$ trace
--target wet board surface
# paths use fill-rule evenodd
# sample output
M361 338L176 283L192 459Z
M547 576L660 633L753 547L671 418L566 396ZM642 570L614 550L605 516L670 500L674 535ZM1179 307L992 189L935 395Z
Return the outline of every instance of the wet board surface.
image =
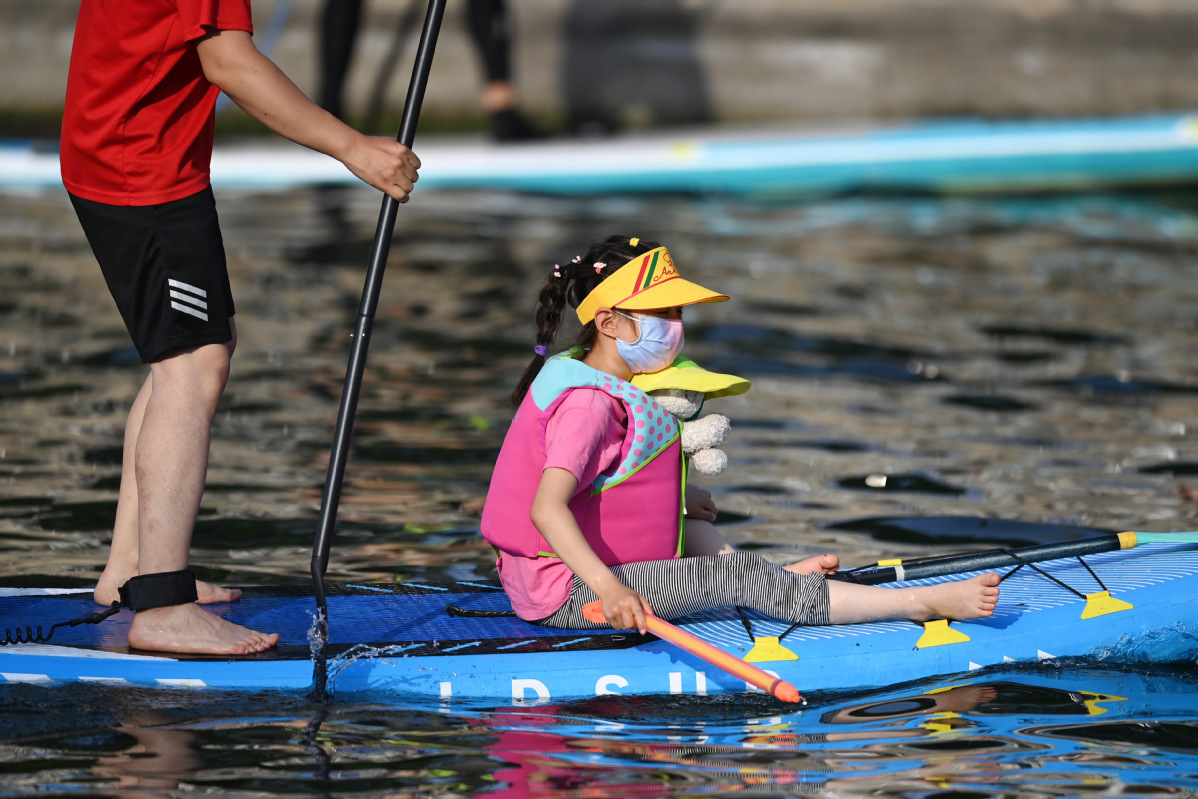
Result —
M505 611L511 608L498 586L481 581L437 584L329 586L331 681L332 690L528 700L544 700L605 694L705 694L746 692L746 684L661 640L621 631L548 629L509 617L451 617L447 605L474 611ZM1006 663L1073 657L1097 658L1110 663L1178 662L1198 655L1198 550L1183 545L1155 544L1085 558L1113 596L1133 607L1082 619L1088 602L1026 567L1004 580L999 607L991 618L951 623L968 640L932 645L921 643L924 627L909 621L799 628L783 638L782 644L798 658L757 663L805 691L886 685ZM58 629L49 644L22 644L0 647L0 677L9 682L56 684L78 681L223 688L303 690L311 685L313 671L308 637L316 606L306 586L249 588L240 602L209 606L212 611L237 623L281 634L278 649L248 657L170 656L128 649L126 642L130 613L126 610L101 624ZM0 624L6 628L48 626L96 611L88 593L6 588L0 599ZM720 609L678 622L690 632L738 656L754 646L734 609ZM1090 572L1074 558L1038 563L1041 568L1086 595L1101 590ZM749 611L756 636L780 636L790 626ZM927 584L955 578L938 578L897 585Z

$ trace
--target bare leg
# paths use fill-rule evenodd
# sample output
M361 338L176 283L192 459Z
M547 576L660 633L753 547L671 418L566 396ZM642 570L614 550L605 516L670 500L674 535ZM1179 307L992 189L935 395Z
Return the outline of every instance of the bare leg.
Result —
M134 474L136 445L146 404L152 391L152 376L147 376L129 412L124 433L122 473L111 546L105 569L98 581L93 597L98 604L107 605L118 600L118 588L131 577L137 575L138 559L138 549L137 486Z
M181 351L153 364L140 427L134 447L134 470L137 500L138 574L148 574L186 569L191 538L206 475L211 426L227 378L234 341ZM138 611L128 632L130 646L143 649L218 654L243 654L265 650L276 644L279 636L263 634L225 621L193 603Z
M866 586L832 580L828 581L830 608L830 622L834 624L853 623L906 618L919 621L935 618L964 619L986 617L992 614L999 595L999 578L997 574L989 573L961 581L898 589L878 586Z
M710 521L687 516L685 523L684 556L688 557L729 554L737 551L719 532Z
M150 712L135 712L131 718L116 729L136 742L124 750L110 753L96 760L95 773L117 780L108 790L119 799L171 799L180 795L179 787L181 780L191 780L203 765L198 753L195 733L189 730L171 729L168 725L174 720L168 713Z
M485 84L483 89L481 102L484 110L491 114L512 109L516 104L516 97L514 88L509 81L493 81Z
M688 516L685 522L685 547L684 556L689 557L709 555L725 555L739 551L724 538L710 521ZM835 574L839 566L839 558L834 554L821 554L784 567L789 571L801 574L821 573L827 575Z
M118 589L130 578L139 574L138 550L139 546L138 484L136 474L136 453L146 407L153 392L153 369L139 392L128 415L124 436L121 481L110 552L104 571L98 581L94 594L95 602L106 606L119 599ZM227 589L201 581L196 582L198 601L202 603L217 603L238 600L242 593L239 589ZM234 339L226 347L230 357L236 344L235 325L233 329Z
M834 554L827 553L811 557L784 567L788 571L800 574L811 574L816 573L828 575L835 574L839 567L839 557Z

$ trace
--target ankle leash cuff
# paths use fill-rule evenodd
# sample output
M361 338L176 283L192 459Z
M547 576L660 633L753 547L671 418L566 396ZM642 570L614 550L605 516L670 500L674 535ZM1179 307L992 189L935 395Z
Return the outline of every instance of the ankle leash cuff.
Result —
M192 603L198 599L195 583L195 574L190 570L175 571L149 574L131 578L119 588L120 604L135 611Z

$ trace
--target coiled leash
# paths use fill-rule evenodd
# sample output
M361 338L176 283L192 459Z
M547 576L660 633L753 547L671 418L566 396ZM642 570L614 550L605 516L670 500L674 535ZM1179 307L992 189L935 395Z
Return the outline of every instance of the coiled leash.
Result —
M106 609L72 620L53 624L46 633L40 624L35 631L31 624L22 628L6 628L0 646L14 644L48 643L58 628L66 626L74 627L83 624L98 624L119 612L122 608L127 607L134 611L191 603L198 600L194 573L190 569L136 576L131 578L118 589L120 599L114 602Z

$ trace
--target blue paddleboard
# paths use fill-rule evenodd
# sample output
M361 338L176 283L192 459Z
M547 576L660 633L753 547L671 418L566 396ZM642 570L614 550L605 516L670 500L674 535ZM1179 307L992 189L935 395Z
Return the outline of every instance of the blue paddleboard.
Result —
M1002 582L1000 604L991 618L926 626L907 621L800 628L783 636L789 625L749 612L755 638L782 637L779 648L757 665L793 683L801 691L879 686L977 670L997 664L1089 656L1111 663L1174 662L1193 659L1198 650L1198 549L1178 544L1144 544L1132 550L1043 562L1039 568L1084 595L1100 593L1099 579L1116 601L1098 604L1025 567ZM462 583L330 586L329 687L335 691L500 699L520 703L612 694L717 694L757 690L661 640L620 631L555 629L531 625L513 617L449 615L449 606L471 612L510 611L506 596L494 583ZM128 649L128 610L100 624L59 628L49 643L0 646L0 680L53 685L85 680L122 684L296 690L310 688L314 668L308 638L315 607L306 587L248 588L242 601L209 607L214 613L258 630L280 632L278 649L248 657L172 656ZM15 629L78 618L96 610L89 593L7 588L0 598L0 626ZM684 629L742 658L756 647L734 609L720 609L678 622ZM955 577L896 584L928 584Z

